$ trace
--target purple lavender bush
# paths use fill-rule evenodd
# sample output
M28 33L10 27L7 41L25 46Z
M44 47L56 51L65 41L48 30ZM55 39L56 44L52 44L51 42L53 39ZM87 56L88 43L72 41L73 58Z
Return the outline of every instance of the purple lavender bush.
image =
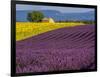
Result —
M47 72L54 71L71 70L76 70L91 69L95 69L95 30L94 25L83 25L85 26L80 26L69 28L64 28L55 30L38 35L21 41L17 41L16 44L16 72L18 73L39 72Z

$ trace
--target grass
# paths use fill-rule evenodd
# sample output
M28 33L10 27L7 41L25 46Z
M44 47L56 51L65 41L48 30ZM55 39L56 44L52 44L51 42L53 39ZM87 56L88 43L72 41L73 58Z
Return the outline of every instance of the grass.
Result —
M16 22L16 41L22 40L36 35L46 32L57 29L65 27L74 27L75 26L84 25L84 23L75 22L71 22L59 23L46 23L40 22L42 23L37 23L31 22L33 23L29 22Z

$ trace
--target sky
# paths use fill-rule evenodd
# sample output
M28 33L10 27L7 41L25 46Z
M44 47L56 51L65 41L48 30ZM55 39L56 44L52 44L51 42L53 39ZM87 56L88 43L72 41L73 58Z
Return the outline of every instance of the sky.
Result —
M21 10L31 10L35 11L38 10L36 11L41 10L54 10L58 11L62 13L76 13L85 12L94 11L94 9L90 8L78 8L74 7L76 8L72 7L61 7L55 6L51 6L37 5L30 5L20 4L16 4L16 11Z

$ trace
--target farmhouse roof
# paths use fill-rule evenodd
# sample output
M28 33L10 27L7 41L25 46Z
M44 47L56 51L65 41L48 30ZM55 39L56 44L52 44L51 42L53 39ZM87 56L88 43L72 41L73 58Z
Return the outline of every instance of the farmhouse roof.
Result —
M49 18L44 18L41 20L49 20Z

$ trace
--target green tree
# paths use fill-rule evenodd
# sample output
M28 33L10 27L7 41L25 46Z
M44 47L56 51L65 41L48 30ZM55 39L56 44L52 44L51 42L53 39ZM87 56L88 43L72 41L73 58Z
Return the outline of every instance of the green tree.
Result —
M28 21L33 22L40 22L44 17L43 13L39 11L34 11L29 13L28 13L27 17Z

